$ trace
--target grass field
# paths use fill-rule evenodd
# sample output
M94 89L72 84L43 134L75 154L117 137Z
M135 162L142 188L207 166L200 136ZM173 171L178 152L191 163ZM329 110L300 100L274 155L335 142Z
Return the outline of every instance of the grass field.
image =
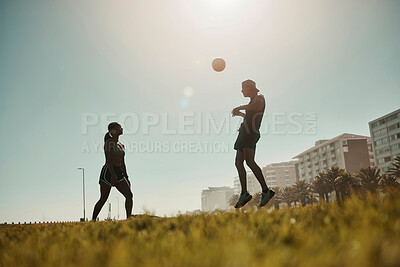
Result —
M95 222L36 225L1 225L0 230L0 266L7 266L319 266L400 266L400 193L379 197L369 196L363 200L353 197L347 200L340 207L337 203L321 204L304 207L287 208L279 210L239 211L212 214L182 215L172 218L156 218L149 216L143 216L126 221L112 222Z

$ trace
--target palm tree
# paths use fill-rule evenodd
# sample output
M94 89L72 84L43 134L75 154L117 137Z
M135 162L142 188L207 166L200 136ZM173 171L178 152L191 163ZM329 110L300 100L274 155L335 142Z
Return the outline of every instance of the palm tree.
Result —
M329 192L335 191L336 199L340 200L340 194L337 187L336 189L336 186L339 184L335 183L336 178L340 176L340 174L343 170L344 169L340 169L338 166L334 165L329 169L327 170L326 175L326 182Z
M324 172L320 172L317 176L316 175L312 181L311 180L311 185L310 187L312 191L312 192L317 193L319 197L319 201L324 201L329 202L329 196L328 198L329 190L329 189L326 183L326 173Z
M296 182L294 186L293 187L293 192L296 197L300 202L302 206L305 206L307 204L308 200L310 197L311 189L310 191L309 185L305 180L301 180L301 181Z
M260 204L261 198L261 192L256 192L258 193L253 194L252 198L247 205L252 207L256 207Z
M394 163L391 164L391 166L388 171L388 174L392 176L398 180L400 180L400 156L398 156L394 159Z
M240 194L233 194L229 201L229 206L234 206L238 201L240 196L238 195Z
M280 192L281 197L282 201L282 202L286 203L290 208L292 202L294 202L294 200L293 189L290 187L284 187Z
M362 169L361 168L357 175L361 183L361 185L363 189L372 193L375 193L379 187L379 183L382 177L380 174L380 169L379 169L375 167L367 167L369 168Z
M395 176L392 176L387 174L383 174L379 182L379 186L384 192L387 190L400 189L400 184L397 180Z
M271 205L273 205L276 210L279 210L280 206L279 208L280 203L282 203L283 202L281 196L281 192L280 194L281 189L279 187L275 187L271 189L275 192L275 196L271 199Z
M350 173L344 170L340 170L340 174L335 180L335 190L338 197L336 200L340 202L344 200L344 198L348 197L352 191L354 187L358 182L356 178Z

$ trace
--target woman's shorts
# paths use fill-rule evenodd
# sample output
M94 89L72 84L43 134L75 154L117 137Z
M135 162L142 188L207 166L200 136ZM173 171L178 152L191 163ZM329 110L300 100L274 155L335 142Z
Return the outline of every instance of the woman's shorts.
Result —
M256 144L260 138L260 134L258 132L254 133L255 132L249 133L248 133L245 131L239 131L239 133L236 141L234 145L234 149L243 152L243 148L249 148L255 150L256 148Z
M99 179L99 184L102 181L107 184L107 185L112 186L111 181L111 172L110 172L108 167L106 163L102 168ZM113 166L113 168L117 178L117 181L115 182L119 182L125 180L126 180L126 175L123 170L121 166Z

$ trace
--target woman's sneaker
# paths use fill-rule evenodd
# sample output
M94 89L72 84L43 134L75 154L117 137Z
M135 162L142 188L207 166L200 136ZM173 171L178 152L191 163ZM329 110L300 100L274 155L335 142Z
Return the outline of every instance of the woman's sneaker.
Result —
M266 205L273 196L274 198L275 192L273 190L269 189L266 193L262 192L261 203L260 201L259 207L262 207Z
M242 207L253 198L252 197L248 192L244 192L246 193L242 193L239 198L238 202L235 204L235 208L240 208Z

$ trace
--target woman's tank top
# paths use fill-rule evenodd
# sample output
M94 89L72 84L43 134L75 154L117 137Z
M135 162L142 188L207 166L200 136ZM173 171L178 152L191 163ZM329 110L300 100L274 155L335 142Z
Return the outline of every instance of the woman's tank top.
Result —
M125 154L124 148L118 144L114 141L109 140L105 145L105 149L111 152L112 154L113 155L123 157Z
M125 155L125 151L124 151L123 147L117 144L115 145L112 151L113 156L114 155L118 155L122 157Z

